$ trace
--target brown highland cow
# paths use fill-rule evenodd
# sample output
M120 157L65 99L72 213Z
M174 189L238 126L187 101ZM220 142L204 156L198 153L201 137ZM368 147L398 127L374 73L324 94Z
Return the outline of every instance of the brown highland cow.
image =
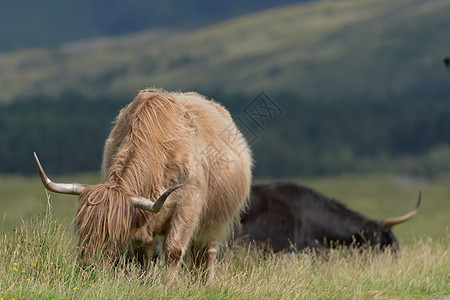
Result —
M140 91L136 98L120 112L105 145L102 170L103 184L93 185L53 183L45 174L35 154L42 181L48 190L61 193L79 195L75 224L79 239L79 259L90 262L98 259L112 261L129 247L133 254L147 262L153 257L155 237L163 237L163 246L169 284L173 279L183 257L190 248L194 264L205 269L207 281L213 276L216 254L221 243L227 240L248 200L251 180L251 154L247 143L237 128L227 110L217 103L206 99L197 93L171 93L150 89Z

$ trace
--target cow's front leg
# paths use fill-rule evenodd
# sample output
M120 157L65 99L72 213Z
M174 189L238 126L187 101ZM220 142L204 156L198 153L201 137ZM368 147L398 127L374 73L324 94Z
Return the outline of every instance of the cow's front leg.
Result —
M198 215L194 216L190 216L187 218L184 216L180 216L175 213L175 216L170 225L166 237L163 248L167 266L167 285L169 286L173 284L176 278L178 269L189 244L191 238L196 228Z
M166 258L167 266L167 271L166 282L167 286L172 286L177 280L178 269L184 253L183 249L178 247L168 247L165 254Z

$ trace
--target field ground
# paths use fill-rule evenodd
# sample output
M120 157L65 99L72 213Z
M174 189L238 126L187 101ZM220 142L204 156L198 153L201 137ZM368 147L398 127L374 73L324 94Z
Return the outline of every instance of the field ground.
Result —
M422 204L418 214L411 220L404 224L398 225L394 230L401 242L407 243L418 237L426 236L435 239L445 237L449 234L450 216L450 174L443 174L432 179L404 176L396 174L363 174L359 175L339 175L315 178L291 179L294 181L315 188L325 195L339 200L352 209L358 211L371 218L382 219L401 215L411 210L416 204L419 192L422 191ZM25 177L19 176L0 176L0 225L5 233L11 232L14 227L20 226L22 222L30 219L37 210L41 210L47 206L47 199L45 190L38 176ZM72 196L49 193L54 217L62 221L67 227L69 234L73 233L70 226L76 211L76 197ZM65 182L79 182L89 184L95 184L100 182L100 176L95 173L51 177L54 181ZM267 182L267 180L256 182Z
M450 266L448 220L449 215L450 175L442 175L433 179L413 178L388 174L371 174L367 175L348 175L296 180L344 202L350 207L374 218L385 218L402 214L414 207L420 189L423 193L422 204L418 216L395 229L403 249L399 254L332 250L327 255L327 259L317 259L311 255L303 253L279 254L265 254L257 249L242 247L227 249L218 264L215 280L208 284L199 283L198 276L181 269L176 286L165 288L164 266L158 265L145 274L135 265L114 269L89 268L83 269L76 263L76 249L71 224L75 210L76 198L50 194L51 211L49 215L46 193L37 177L0 176L0 209L2 216L3 235L0 239L0 298L7 299L70 299L74 298L99 299L161 298L166 299L325 299L443 299L450 295ZM97 174L85 174L67 177L54 177L55 181L74 181L93 184L99 181Z

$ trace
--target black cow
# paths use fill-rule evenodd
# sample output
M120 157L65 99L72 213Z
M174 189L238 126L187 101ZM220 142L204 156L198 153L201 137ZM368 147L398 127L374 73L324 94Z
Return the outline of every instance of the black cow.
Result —
M318 249L324 247L332 247L338 245L353 245L358 246L367 245L378 246L383 249L390 245L393 249L398 249L398 241L391 230L392 226L406 221L416 214L420 204L421 194L414 210L403 216L382 221L373 220L347 208L342 204L321 194L317 191L310 188L293 183L272 183L270 184L261 184L252 186L250 206L241 219L241 226L236 233L236 239L248 239L272 248L274 252L284 250Z

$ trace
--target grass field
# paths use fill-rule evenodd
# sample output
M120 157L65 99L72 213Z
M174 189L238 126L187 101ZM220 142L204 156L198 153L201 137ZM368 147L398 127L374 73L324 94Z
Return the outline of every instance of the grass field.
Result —
M296 182L313 187L328 196L339 200L349 207L375 219L383 219L404 214L412 209L416 203L419 191L423 192L422 203L418 215L407 223L399 225L394 230L402 243L408 243L416 238L425 236L439 239L448 235L450 215L450 174L443 174L433 179L408 177L392 174L366 174L364 175L348 175L314 178L292 179ZM11 232L13 228L21 225L23 221L29 220L35 212L47 206L47 199L45 190L37 176L26 177L18 176L0 176L0 211L1 225L4 232ZM62 222L67 228L68 234L72 234L71 225L76 209L76 197L51 193L50 198L54 217ZM64 176L57 176L51 179L62 182L79 182L89 184L99 183L100 179L99 175L95 173Z
M219 262L215 279L210 284L203 284L198 279L198 275L182 268L176 286L166 288L164 281L164 266L160 264L145 274L135 265L117 268L96 268L82 269L76 262L76 240L72 234L71 223L75 209L75 198L52 194L49 200L37 177L0 177L0 210L3 216L3 232L0 242L0 298L7 299L79 299L129 299L133 298L184 299L421 299L438 299L450 296L450 266L448 222L449 212L450 176L444 175L431 180L377 174L367 175L350 175L296 180L315 188L327 195L340 199L351 207L371 217L380 218L395 216L410 210L416 202L419 190L423 191L422 206L417 216L406 224L400 225L395 229L403 249L399 254L332 250L326 259L317 259L309 254L301 253L279 254L265 254L254 248L238 247L226 250ZM57 177L55 181L74 181L86 183L98 183L98 177L95 173L70 177Z

